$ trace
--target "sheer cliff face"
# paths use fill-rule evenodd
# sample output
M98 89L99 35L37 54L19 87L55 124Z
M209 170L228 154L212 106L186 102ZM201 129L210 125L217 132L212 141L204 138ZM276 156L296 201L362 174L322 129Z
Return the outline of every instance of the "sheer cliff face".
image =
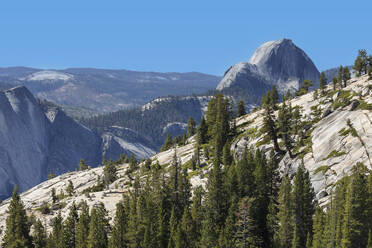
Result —
M102 159L102 153L110 155L106 159L117 159L120 153L124 153L129 154L133 153L139 158L151 155L155 152L143 145L140 148L147 152L144 156L142 150L136 153L138 144L133 144L132 146L119 144L114 147L104 148L103 138L94 132L75 121L58 108L52 107L46 109L41 106L30 92L24 87L16 87L0 93L0 198L8 197L16 184L22 192L46 179L48 174L52 173L57 174L75 170L80 159L85 159L88 164L92 166L97 166ZM105 137L116 138L114 133L104 133Z
M0 93L0 187L0 195L8 195L16 183L19 186L20 190L24 190L40 182L43 177L45 171L48 151L48 135L50 126L47 118L30 92L25 87L18 87Z
M248 63L239 63L229 68L217 87L217 90L231 92L235 89L246 89L248 94L257 95L262 93L263 89L271 88L272 85L276 85L281 93L291 90L297 90L303 80L308 79L313 80L316 85L319 78L319 72L314 64L308 56L289 39L282 39L274 41L266 42L256 50Z

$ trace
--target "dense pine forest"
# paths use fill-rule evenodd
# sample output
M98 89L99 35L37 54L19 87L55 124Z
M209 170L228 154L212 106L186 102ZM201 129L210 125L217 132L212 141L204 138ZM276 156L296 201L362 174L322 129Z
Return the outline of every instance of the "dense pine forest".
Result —
M76 203L69 210L68 216L64 221L60 215L53 220L52 230L48 231L36 217L28 217L16 188L10 203L2 247L67 248L151 248L155 247L164 248L210 247L227 248L235 247L292 248L335 248L372 248L372 173L366 166L360 163L353 166L351 175L344 177L335 184L326 204L319 204L316 199L309 174L302 163L293 178L279 172L279 162L286 152L291 156L301 156L294 148L293 133L298 134L305 123L300 123L296 109L292 109L288 101L292 97L290 93L280 98L275 87L262 97L261 106L265 111L264 130L268 139L273 145L272 151L264 151L256 147L246 147L241 156L236 156L230 152L231 141L238 134L233 117L245 115L244 102L239 102L236 113L232 113L230 101L221 94L216 94L209 103L207 112L196 129L194 122L189 121L188 137L196 134L197 145L192 163L180 165L176 147L169 140L166 148L174 148L173 162L168 166L162 166L157 163L145 162L138 164L134 161L130 162L133 177L128 194L123 195L123 200L117 205L115 218L110 221L103 204L98 204L90 210L85 202ZM201 150L206 154L211 165L207 178L206 186L192 189L190 181L190 172L202 166L199 159ZM102 184L113 182L116 177L116 163L106 160ZM354 69L361 75L372 71L372 66L365 65L365 59L361 50ZM335 79L335 87L343 88L351 73L340 67L339 79ZM322 73L317 94L325 94L324 89L327 83ZM306 94L312 82L305 82L296 95ZM297 134L300 143L308 137ZM277 109L279 113L277 117L273 114Z

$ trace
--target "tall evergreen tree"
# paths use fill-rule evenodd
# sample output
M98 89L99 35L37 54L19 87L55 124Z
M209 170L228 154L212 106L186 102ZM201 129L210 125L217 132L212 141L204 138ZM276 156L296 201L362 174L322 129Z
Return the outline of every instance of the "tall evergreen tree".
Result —
M284 145L291 159L293 157L292 152L292 147L293 147L292 143L292 139L290 135L291 119L291 106L287 107L286 103L284 101L279 111L278 119L279 133L284 143Z
M78 214L76 205L73 203L70 208L68 218L64 221L63 226L63 232L62 243L63 243L62 247L65 248L75 248L76 240L76 228L78 220Z
M347 85L347 81L351 79L351 74L348 67L345 67L343 71L343 79L344 83L343 87L346 87Z
M354 172L352 176L347 190L345 210L345 219L343 223L342 236L342 248L366 247L368 240L367 218L366 213L367 215L367 199L368 193L366 185L367 185L366 172L365 166L359 163L354 167Z
M319 82L319 88L321 92L322 95L324 95L326 86L327 84L327 79L324 72L323 71L320 75Z
M291 246L293 235L292 209L291 188L291 184L290 180L287 176L283 176L279 194L279 208L278 217L280 225L279 226L279 230L275 239L276 239L281 248L290 248Z
M110 240L109 245L110 248L128 248L127 230L128 226L128 214L125 209L124 202L119 202L116 206L116 211Z
M195 121L191 116L188 121L187 128L187 137L189 137L193 136L196 132L196 123Z
M317 207L315 213L313 229L313 236L312 247L315 248L321 248L326 247L326 241L324 238L325 219L325 215L323 211L320 207Z
M36 248L45 248L47 244L47 236L46 231L43 225L40 220L37 220L35 224L34 225L34 230L32 240L33 238L33 247Z
M105 209L103 204L101 203L100 205L93 208L91 212L91 218L89 227L88 244L88 248L107 248L108 244L107 229L109 225L108 226L107 214L106 209Z
M197 140L199 145L204 144L208 141L208 127L205 119L204 116L202 116L199 127L198 126L197 133Z
M302 164L298 168L296 174L294 178L292 195L293 207L293 212L294 222L296 227L295 231L298 238L299 247L305 247L306 243L307 235L309 233L311 238L313 221L312 220L315 209L314 202L314 191L311 184L310 180L309 173ZM295 242L297 245L297 240Z
M245 105L243 100L241 100L238 102L237 109L237 116L240 117L245 115L246 114Z
M50 248L55 248L53 247L62 248L63 246L63 221L60 211L57 216L53 219L52 226L52 231L49 236L47 242L47 247Z
M7 212L8 216L6 220L6 228L2 246L4 248L16 247L20 247L31 248L32 246L32 239L29 233L30 231L30 226L23 203L18 193L18 187L16 186L13 192L12 196Z
M80 205L81 211L77 225L76 232L76 236L75 240L76 244L76 248L87 248L88 244L89 227L90 219L89 212L89 208L86 202L84 201L80 203Z

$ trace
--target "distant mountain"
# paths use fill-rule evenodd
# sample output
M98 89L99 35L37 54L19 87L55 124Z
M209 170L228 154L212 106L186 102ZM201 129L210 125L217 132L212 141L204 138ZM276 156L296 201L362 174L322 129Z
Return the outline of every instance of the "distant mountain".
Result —
M238 99L243 99L248 103L258 103L262 95L275 84L281 94L289 91L296 91L300 87L300 83L306 79L313 80L316 85L320 75L318 70L312 61L303 50L298 47L289 39L281 39L274 41L266 42L255 51L249 62L238 63L229 68L218 85L216 89L232 96Z
M198 123L200 120L202 115L206 109L210 96L190 96L180 97L170 96L168 97L158 98L140 107L104 114L88 118L85 118L78 120L83 124L93 130L101 134L105 132L107 128L115 126L125 127L133 130L147 139L147 143L159 150L164 141L165 138L168 133L173 136L182 135L186 132L187 122L189 117L193 117Z
M107 159L117 159L121 153L129 155L133 154L138 158L145 158L155 153L155 148L143 137L134 131L127 128L115 127L104 130L100 135L69 117L59 108L45 102L38 102L27 88L21 86L0 92L0 198L7 196L12 192L14 185L18 185L21 191L25 190L46 179L49 173L59 174L76 169L80 159L85 159L90 166L98 166L104 154Z
M22 67L11 67L7 68L0 68L0 89L2 81L12 87L19 85L26 86L33 94L39 98L51 101L60 105L65 105L67 111L72 110L71 115L75 116L79 115L78 107L82 107L85 114L89 114L110 112L134 106L140 106L160 96L177 95L185 95L200 94L215 88L219 81L220 77L195 72L183 73L173 73L143 72L124 70L114 70L83 68L75 68L63 70L46 70ZM90 113L86 111L88 108Z

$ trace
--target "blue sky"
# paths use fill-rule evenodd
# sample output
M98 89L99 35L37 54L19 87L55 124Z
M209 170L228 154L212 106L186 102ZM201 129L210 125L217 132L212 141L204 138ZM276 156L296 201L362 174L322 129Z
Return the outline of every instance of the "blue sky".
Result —
M174 71L184 72L197 71L220 75L232 64L242 61L248 61L255 49L263 42L285 37L291 39L309 55L320 70L352 63L359 48L365 48L368 52L372 53L372 1L365 0L341 1L314 0L310 1L257 1L245 0L237 1L231 0L227 1L191 0L183 1L171 0L167 1L119 0L66 0L62 1L52 0L5 0L0 2L0 66L26 66L46 68L89 67L169 72Z

